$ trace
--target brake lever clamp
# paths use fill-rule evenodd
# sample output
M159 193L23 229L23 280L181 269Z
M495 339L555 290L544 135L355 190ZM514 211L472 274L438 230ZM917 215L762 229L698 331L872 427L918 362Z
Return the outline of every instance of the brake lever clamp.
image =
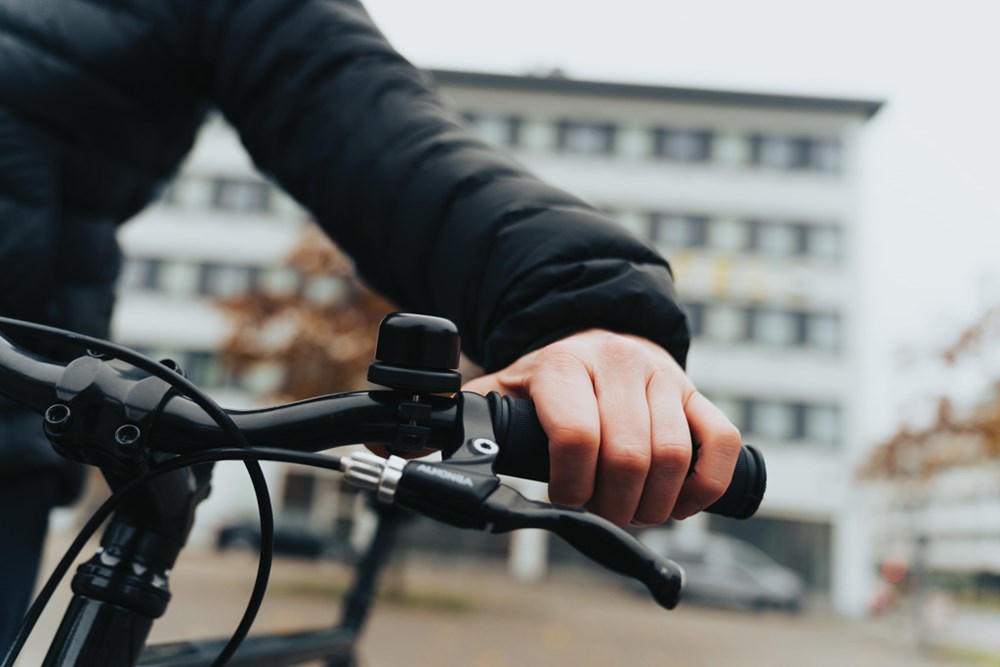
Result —
M408 461L395 455L385 459L366 451L355 452L342 458L341 467L348 483L376 492L379 500L409 508L435 519L458 527L482 529L486 527L482 512L485 502L502 483L491 469L499 448L491 439L479 437L471 440L454 452L450 459L439 462L419 460Z

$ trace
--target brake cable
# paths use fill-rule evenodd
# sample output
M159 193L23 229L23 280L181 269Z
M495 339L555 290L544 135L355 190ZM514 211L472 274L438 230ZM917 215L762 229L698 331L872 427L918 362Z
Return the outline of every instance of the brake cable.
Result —
M95 350L127 362L166 382L180 394L190 399L207 413L223 432L241 447L249 450L250 444L229 415L212 399L189 380L166 366L125 347L96 338L34 323L0 317L0 328L36 334L74 344L86 350ZM262 545L254 586L243 615L235 631L213 664L221 666L231 658L249 632L265 597L273 556L273 511L265 478L258 462L250 456L244 462L252 483L260 516ZM103 520L83 539L74 540L75 553L68 552L59 566L52 574L26 614L14 642L0 667L11 667L55 589L87 542ZM108 514L121 503L124 490L139 486L130 482L117 491L107 500L106 504L117 498Z

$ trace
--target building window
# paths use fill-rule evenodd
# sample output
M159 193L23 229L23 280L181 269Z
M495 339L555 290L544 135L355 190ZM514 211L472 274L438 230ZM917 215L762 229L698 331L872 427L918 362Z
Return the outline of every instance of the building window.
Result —
M706 307L704 303L698 302L687 302L683 304L682 308L686 316L691 337L699 337L703 334Z
M689 316L693 334L718 342L742 342L781 347L805 347L819 351L835 352L840 349L841 339L840 314L818 312L757 305L742 305L724 302L685 302L683 308Z
M841 165L840 144L838 139L755 134L750 136L750 163L755 166L785 170L810 170L833 173L839 171Z
M586 155L609 155L614 153L616 129L613 124L581 121L573 121L565 120L559 122L557 130L557 148L563 152Z
M749 222L748 245L748 250L761 254L776 257L791 257L797 255L801 242L800 235L794 226L788 224L765 222L755 220Z
M345 282L342 278L334 276L320 276L309 279L305 283L304 295L307 300L318 305L325 306L338 302L344 298L347 288Z
M832 405L809 405L804 408L805 416L802 437L806 440L823 445L837 445L841 438L841 416L839 407Z
M160 278L164 263L161 259L149 258L128 258L125 262L119 280L119 286L124 289L141 290L156 290L159 286Z
M258 278L258 285L263 292L273 296L287 296L298 292L303 283L303 279L300 273L292 268L282 267L276 267L261 272Z
M198 294L205 296L227 297L232 296L248 291L254 283L260 271L252 267L212 264L205 264L200 267L199 272L197 290Z
M729 252L740 252L746 250L748 232L747 225L737 220L722 218L712 219L708 227L708 236L707 243L711 248Z
M778 346L787 346L801 342L800 326L794 314L782 310L752 307L748 307L747 312L747 340Z
M293 516L302 517L308 516L311 509L316 491L316 476L307 472L290 471L286 474L282 497L282 510L284 514Z
M803 145L801 141L784 137L779 137L755 135L750 138L751 148L751 165L779 169L796 169L804 166L805 155L803 150Z
M827 172L837 172L841 169L842 153L839 141L832 139L815 139L811 141L809 148L809 166L817 170Z
M179 295L194 294L197 290L199 269L197 265L185 262L174 262L162 267L160 281L160 286L164 292Z
M697 131L662 128L653 130L653 156L667 160L682 162L705 162L710 158L713 139L712 133L707 131Z
M840 349L841 329L840 317L836 314L824 313L811 313L806 317L805 336L805 342L811 347L832 351Z
M208 388L226 387L230 382L230 377L217 353L209 351L188 351L181 354L178 361L188 378L198 386Z
M807 254L811 257L818 259L833 260L839 260L842 255L842 230L838 227L832 225L810 226L807 242Z
M746 220L745 251L778 258L803 257L831 260L839 259L841 254L841 229L833 225L817 225L806 223L776 222L757 220Z
M747 308L747 339L754 342L779 346L807 346L814 349L825 350L835 350L839 349L840 329L839 317L835 314L814 313L801 311L790 311L752 306Z
M649 238L651 242L668 246L685 248L702 247L706 246L708 235L708 217L699 215L680 215L660 213L652 213L650 217Z
M718 405L728 407L727 414L745 437L763 438L781 442L792 442L812 445L831 446L840 442L842 418L839 406L832 404L816 404L797 401L765 400L754 398L737 399L721 398L712 400Z
M776 402L764 401L754 401L751 408L752 412L751 421L753 425L753 433L760 437L777 440L789 440L793 439L795 428L794 412L791 405Z
M467 112L462 115L469 128L478 136L491 145L514 148L520 146L521 130L523 122L521 117L514 115L507 115L494 113Z
M265 182L254 180L231 178L218 178L213 181L212 196L212 206L217 209L227 211L243 213L260 213L269 211L271 206L272 192L272 186Z
M704 317L702 333L707 338L722 342L729 342L741 340L746 337L746 314L744 309L725 303L708 304L704 310Z

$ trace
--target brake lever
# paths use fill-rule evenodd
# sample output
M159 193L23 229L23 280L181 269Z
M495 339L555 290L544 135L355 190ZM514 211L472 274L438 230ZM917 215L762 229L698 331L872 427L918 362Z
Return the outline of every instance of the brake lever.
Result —
M675 563L652 552L631 535L608 520L580 509L573 509L527 499L516 490L502 483L493 470L499 448L490 438L476 437L469 439L442 462L410 461L394 456L384 459L370 452L356 452L342 458L342 469L348 482L376 492L379 500L415 510L429 517L455 526L501 533L522 528L541 528L557 534L583 554L605 567L643 583L660 606L671 609L679 602L684 584L684 571Z
M580 552L606 568L637 580L645 585L657 603L667 609L673 609L679 603L684 587L684 572L677 564L652 552L634 537L606 519L581 509L573 509L527 499L516 490L502 483L484 502L482 514L487 523L486 529L497 534L523 528L541 528L557 534Z

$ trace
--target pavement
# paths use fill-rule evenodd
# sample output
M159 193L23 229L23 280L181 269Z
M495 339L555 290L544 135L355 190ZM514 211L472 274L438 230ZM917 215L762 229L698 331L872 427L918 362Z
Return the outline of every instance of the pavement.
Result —
M643 667L772 667L781 666L828 667L952 667L958 664L920 653L906 615L882 619L848 620L818 610L792 615L776 612L749 612L684 605L668 613L623 585L617 575L575 571L556 572L543 582L523 583L510 580L502 565L470 560L409 561L387 570L384 585L397 592L396 600L378 603L361 642L362 665L458 667L548 666ZM249 594L256 562L244 554L184 553L172 576L174 599L166 615L154 627L153 640L163 641L226 634L235 627ZM271 589L254 629L261 631L291 631L322 626L338 617L336 594L348 582L349 572L342 566L279 559L275 565ZM41 663L46 641L52 636L68 597L65 587L44 617L19 665L33 667Z

